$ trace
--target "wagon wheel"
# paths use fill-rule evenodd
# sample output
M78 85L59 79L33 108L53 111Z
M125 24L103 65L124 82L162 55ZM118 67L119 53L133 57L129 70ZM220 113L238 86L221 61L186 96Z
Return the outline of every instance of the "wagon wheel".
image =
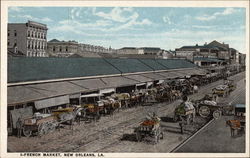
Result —
M24 136L29 137L31 136L32 132L29 128L25 128L24 126L23 131Z
M43 123L39 125L38 128L38 135L41 136L47 134L49 130L49 126L48 123Z
M44 134L44 128L43 130L44 126L44 123L42 123L38 125L38 135L41 136Z
M209 107L205 106L201 106L199 109L199 113L201 117L205 118L209 116L210 115L210 111Z
M48 128L49 132L51 132L55 131L57 124L57 122L55 121L48 123Z
M221 116L221 111L220 110L216 110L213 112L213 116L215 119L219 119Z

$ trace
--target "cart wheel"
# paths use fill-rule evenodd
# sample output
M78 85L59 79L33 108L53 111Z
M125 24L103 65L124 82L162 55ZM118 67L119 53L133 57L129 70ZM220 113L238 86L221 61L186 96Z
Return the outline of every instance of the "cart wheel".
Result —
M206 118L210 115L210 111L209 107L205 106L201 106L199 109L199 113L201 117Z
M213 113L213 117L216 119L219 119L221 116L221 111L217 110L216 109Z
M30 129L24 127L23 130L23 132L24 136L29 137L31 136L32 132Z

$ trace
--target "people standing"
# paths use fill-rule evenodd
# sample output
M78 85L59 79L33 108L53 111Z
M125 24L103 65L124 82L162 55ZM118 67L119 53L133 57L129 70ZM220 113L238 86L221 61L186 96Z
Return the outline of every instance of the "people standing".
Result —
M19 117L16 123L17 130L17 134L18 138L21 138L23 126L23 122L21 118L22 117Z

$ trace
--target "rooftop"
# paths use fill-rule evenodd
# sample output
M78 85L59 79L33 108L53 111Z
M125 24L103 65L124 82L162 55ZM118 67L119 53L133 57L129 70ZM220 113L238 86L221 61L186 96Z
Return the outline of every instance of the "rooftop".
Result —
M92 57L86 58L43 58L35 57L37 58L19 57L14 57L12 58L8 58L8 83L13 83L33 81L52 80L70 78L86 77L103 76L119 74L141 72L148 72L158 70L180 69L183 68L194 68L197 66L186 60L182 59L126 59L104 58L96 58Z

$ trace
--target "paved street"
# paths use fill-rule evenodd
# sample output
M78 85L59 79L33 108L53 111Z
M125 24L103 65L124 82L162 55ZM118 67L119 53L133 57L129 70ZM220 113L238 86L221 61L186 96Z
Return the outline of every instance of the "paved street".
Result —
M134 108L126 109L114 114L114 116L107 116L103 117L96 123L83 123L80 125L75 125L72 132L68 126L58 131L39 137L35 136L29 138L23 137L19 139L13 136L8 136L8 151L18 152L23 151L27 152L32 151L71 152L169 152L193 134L208 121L199 117L197 119L197 124L191 125L184 131L184 135L180 133L180 129L177 123L173 123L172 120L174 108L180 103L180 99L170 104L163 103L150 106L142 106ZM136 142L133 132L134 127L138 126L139 122L143 120L149 111L154 111L161 117L162 121L161 127L162 126L164 137L158 144L154 145L148 141ZM237 89L228 97L221 101L231 102L238 98L238 96L243 96L245 86L243 82L246 74L242 73L231 77L233 79L238 82ZM192 99L200 99L207 93L212 91L210 90L223 82L221 80L200 88L199 92L189 97ZM235 139L244 139L243 137ZM209 139L208 142L213 141ZM21 142L23 145L19 146Z

